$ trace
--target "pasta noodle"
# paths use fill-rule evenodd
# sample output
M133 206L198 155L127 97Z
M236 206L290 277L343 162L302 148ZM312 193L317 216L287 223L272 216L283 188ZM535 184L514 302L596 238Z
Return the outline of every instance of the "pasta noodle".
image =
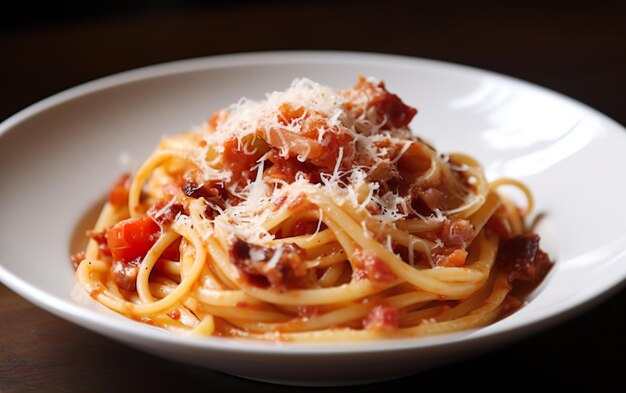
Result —
M262 101L243 100L215 114L205 125L182 134L165 138L133 176L125 175L114 185L93 229L86 250L73 256L78 283L98 302L131 318L183 334L289 341L338 341L430 335L479 327L493 322L520 307L518 283L534 286L542 280L552 263L539 246L539 237L527 231L524 221L534 206L530 190L516 179L501 179L488 183L478 162L465 154L442 155L422 139L412 135L408 125L417 112L387 90L383 82L361 77L355 87L338 91L306 79L296 79L286 91L271 93ZM523 210L497 191L501 185L518 187L528 199Z

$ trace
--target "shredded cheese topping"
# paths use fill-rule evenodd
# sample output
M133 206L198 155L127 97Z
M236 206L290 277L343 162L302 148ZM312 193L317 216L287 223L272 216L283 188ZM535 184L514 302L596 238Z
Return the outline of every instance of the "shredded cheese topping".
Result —
M340 205L348 204L362 210L367 209L375 219L386 225L392 225L411 214L420 216L411 206L411 197L385 185L387 180L401 178L397 163L409 150L416 138L412 137L407 125L396 127L385 113L382 117L373 103L379 97L398 97L387 92L382 83L372 78L362 78L354 89L338 90L304 78L294 80L288 89L267 94L264 100L256 101L244 98L213 116L209 122L195 130L200 139L199 147L187 146L187 150L196 152L191 159L199 170L197 177L203 182L221 182L237 199L235 203L227 199L225 208L206 203L218 213L213 222L235 237L259 244L269 243L275 237L263 224L276 212L270 207L282 204L287 206L294 202L298 188L311 183L304 172L298 171L292 180L263 176L271 153L283 160L296 160L304 165L312 162L319 167L319 181L313 184ZM230 149L234 149L242 155L257 158L249 171L257 174L234 182L239 173L223 163ZM441 221L443 216L423 217L423 219ZM329 159L327 151L337 153ZM175 141L168 144L175 146Z

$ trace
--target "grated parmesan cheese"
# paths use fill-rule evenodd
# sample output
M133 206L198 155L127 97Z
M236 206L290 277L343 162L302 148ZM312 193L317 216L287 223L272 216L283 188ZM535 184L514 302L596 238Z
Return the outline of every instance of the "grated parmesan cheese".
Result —
M271 154L277 154L285 160L292 158L303 164L315 159L309 141L317 143L323 153L332 148L328 134L347 135L348 142L338 148L333 167L319 172L320 183L313 185L331 197L338 204L372 212L372 217L385 225L392 225L411 214L416 214L411 207L411 198L388 188L384 180L378 181L372 179L373 175L383 173L384 178L400 178L398 162L414 141L407 127L398 129L388 126L386 116L381 117L369 103L371 92L362 92L355 88L342 91L323 86L309 79L301 78L293 81L287 90L268 93L264 100L257 101L244 98L216 114L210 122L194 130L201 140L200 147L187 148L203 182L220 181L237 201L226 200L224 208L206 201L206 205L220 213L213 220L216 229L247 241L262 244L274 240L274 235L262 225L276 213L273 204L291 203L298 193L298 188L306 184L311 186L306 174L300 171L295 174L295 181L288 181L275 177L264 177L264 170L270 167ZM249 173L257 172L253 179L244 179L244 183L232 181L237 175L222 164L226 142L236 140L237 150L248 156L260 157ZM259 151L258 137L271 146L269 152ZM368 77L369 89L381 89L376 79ZM442 212L436 211L436 217L421 217L425 220L444 220ZM285 108L292 108L294 116L285 117ZM293 136L306 139L303 146ZM316 233L321 229L321 210ZM306 128L306 124L314 124L314 129ZM293 154L292 149L298 149L298 154ZM374 235L364 228L369 237ZM277 251L272 259L280 257ZM309 135L314 131L313 140Z

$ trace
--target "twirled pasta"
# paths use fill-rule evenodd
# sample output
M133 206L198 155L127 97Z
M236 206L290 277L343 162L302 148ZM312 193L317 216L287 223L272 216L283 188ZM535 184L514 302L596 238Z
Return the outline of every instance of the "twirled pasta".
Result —
M206 125L184 134L165 138L132 178L124 177L115 185L92 231L86 251L76 255L78 283L98 302L131 318L185 334L244 337L285 341L344 340L418 336L456 331L490 324L520 305L513 291L517 279L538 283L552 263L538 247L538 236L527 233L524 221L534 205L530 191L515 179L501 179L488 183L479 162L464 154L439 155L428 143L411 135L408 126L416 111L387 91L383 83L362 77L354 88L338 92L305 79L296 80L287 91L271 93L264 102L243 101L215 114ZM523 211L497 191L502 184L521 188L528 200Z

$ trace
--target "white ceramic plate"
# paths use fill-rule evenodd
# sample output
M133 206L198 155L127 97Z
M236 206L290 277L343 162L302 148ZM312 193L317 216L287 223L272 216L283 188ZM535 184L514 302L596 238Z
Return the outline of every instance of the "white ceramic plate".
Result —
M249 378L299 384L339 384L360 383L405 375L518 338L570 316L592 304L624 281L626 272L626 184L614 174L626 172L626 134L623 127L589 107L545 89L493 73L430 60L371 54L304 52L232 55L190 60L144 68L101 79L55 95L20 112L0 125L0 164L2 235L0 239L0 278L4 284L40 307L86 328L154 354ZM73 272L69 262L72 235L82 216L105 195L109 186L126 167L119 162L139 164L157 144L161 136L180 132L205 120L210 114L243 96L261 99L266 91L285 89L293 78L305 76L334 87L351 87L359 73L384 79L389 89L420 110L411 126L415 132L433 142L441 152L462 151L477 157L485 166L489 178L508 176L527 182L536 196L538 212L547 213L539 228L544 247L557 262L545 281L532 295L527 305L511 316L480 330L426 338L339 345L299 345L181 337L116 316L75 290Z

